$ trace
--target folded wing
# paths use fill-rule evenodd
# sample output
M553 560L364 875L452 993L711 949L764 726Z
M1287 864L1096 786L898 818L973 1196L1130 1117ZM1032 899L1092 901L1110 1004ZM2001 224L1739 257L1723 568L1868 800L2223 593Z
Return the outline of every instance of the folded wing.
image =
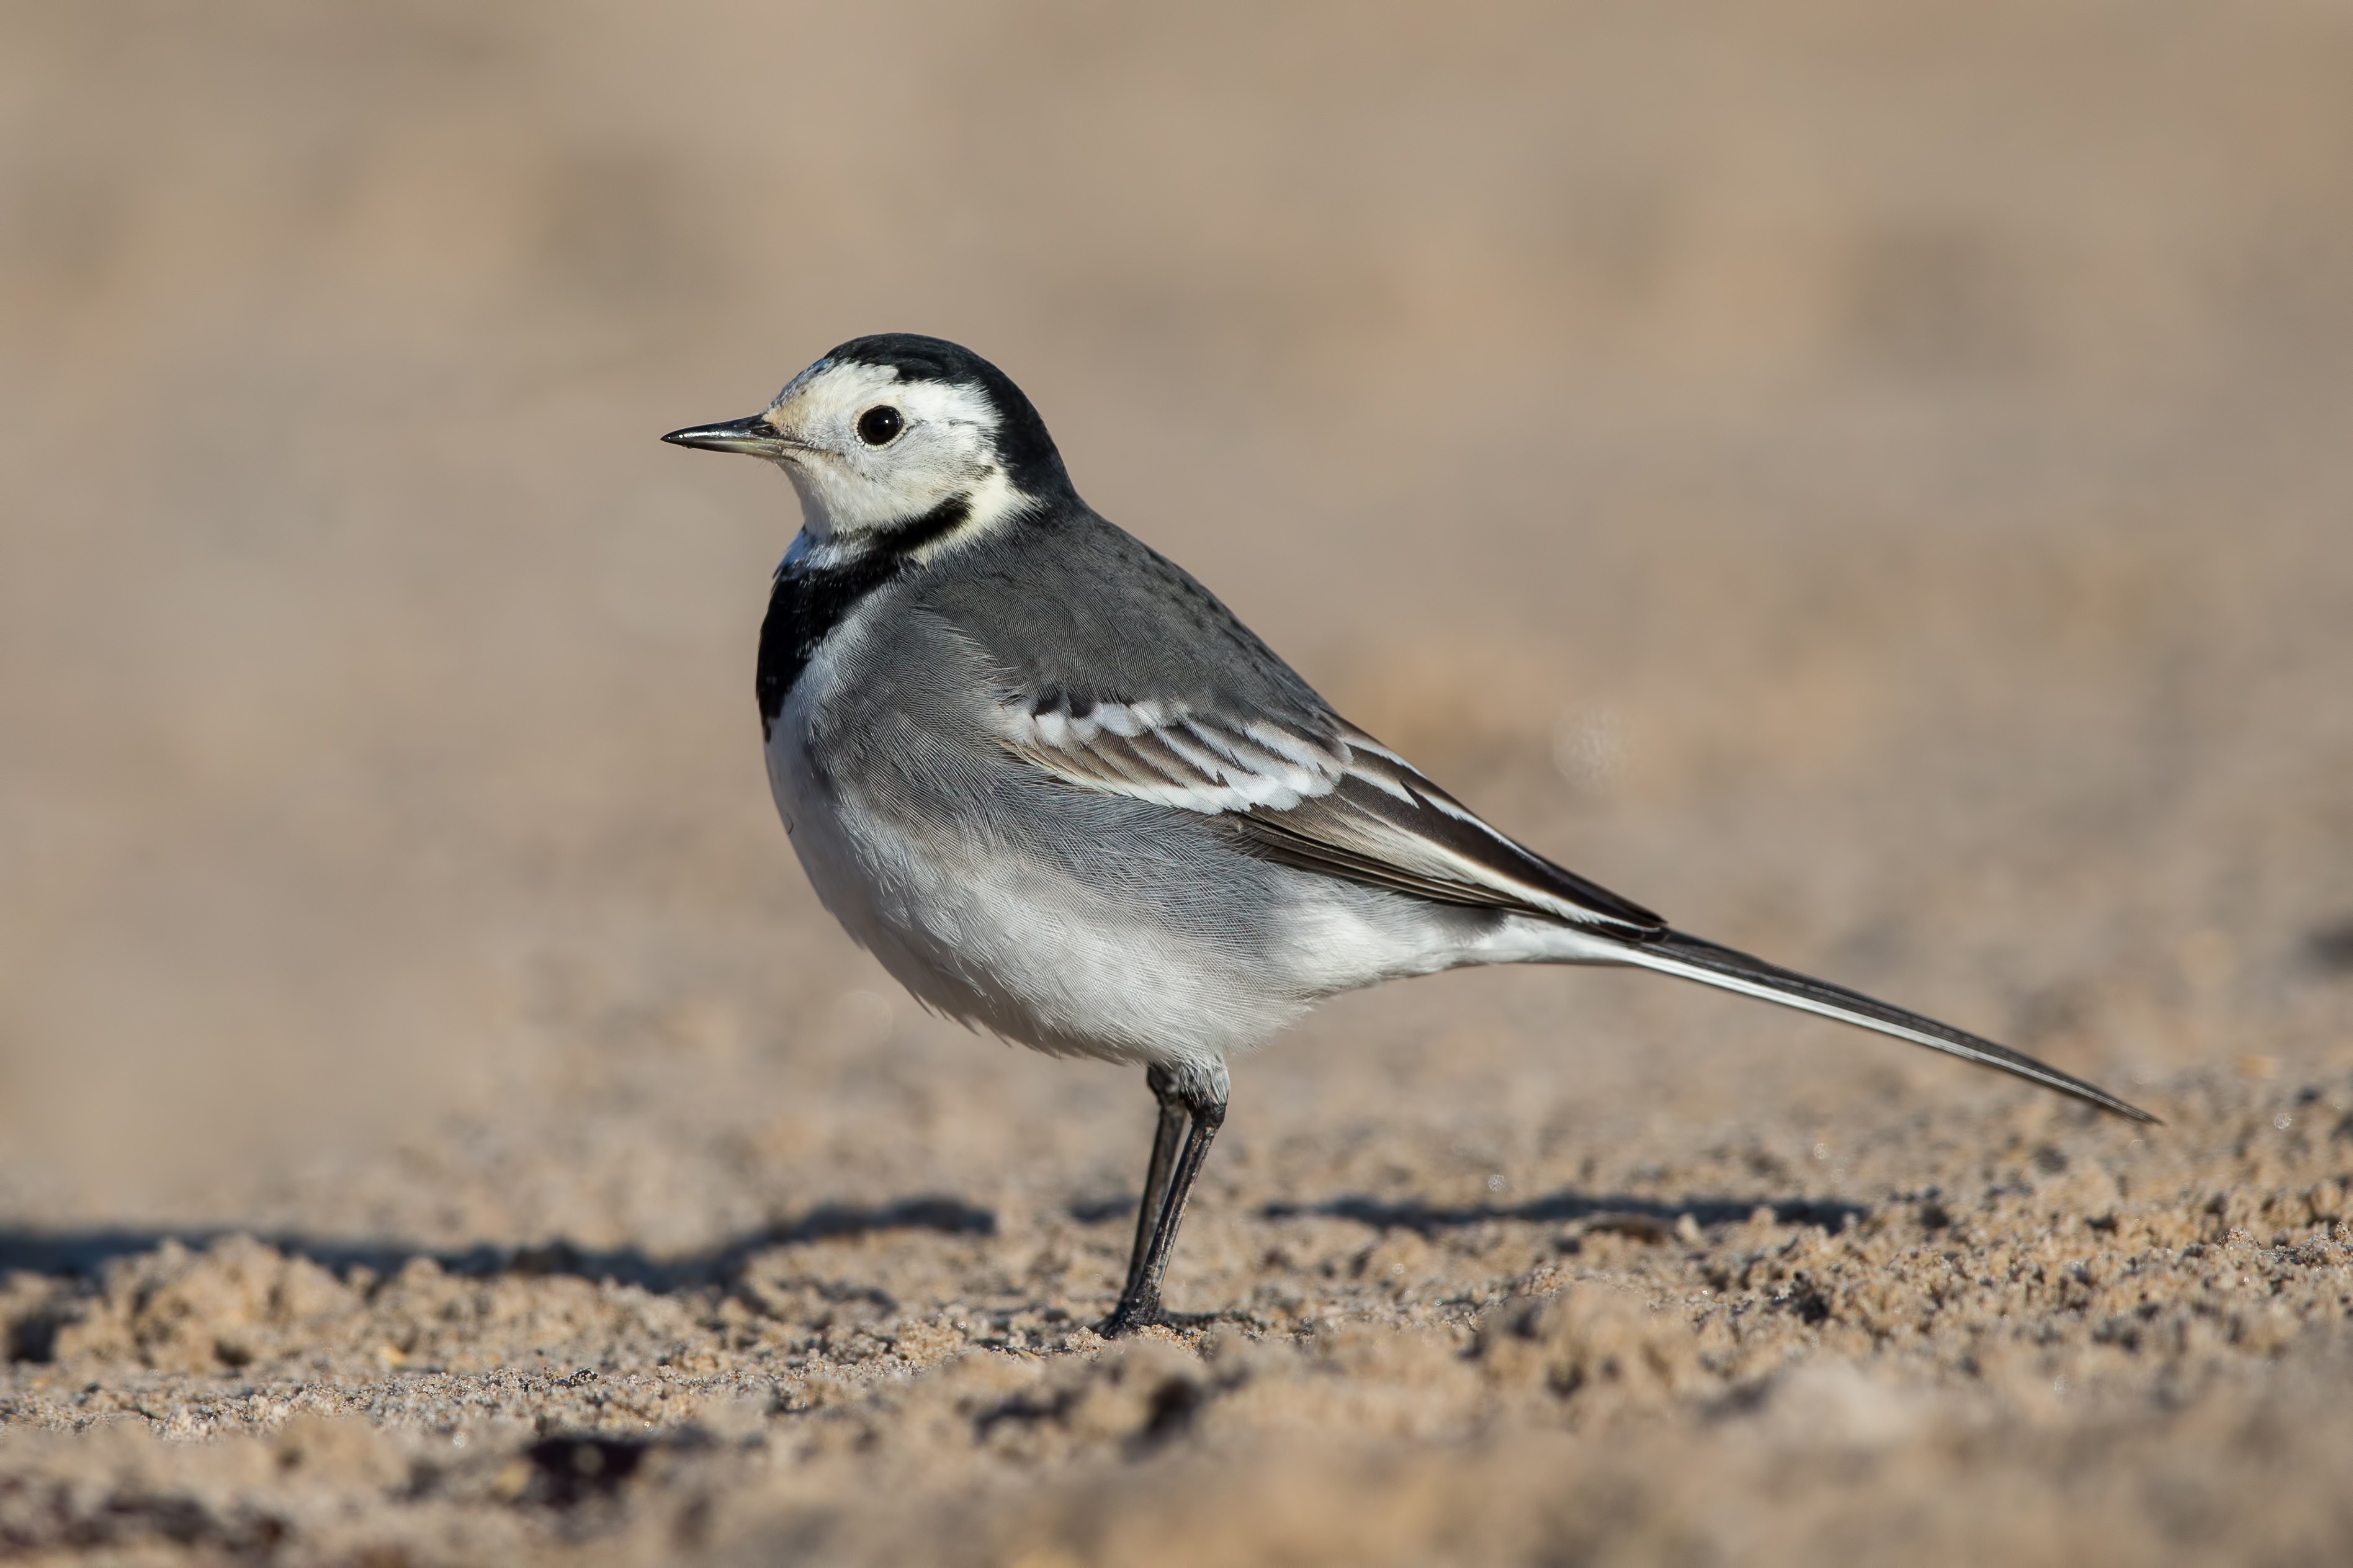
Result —
M1053 695L1004 702L991 716L1000 741L1023 759L1078 787L1138 798L1211 816L1240 848L1270 860L1452 904L1506 909L1598 928L1635 942L1666 928L1659 916L1531 852L1493 829L1388 749L1329 713L1246 714L1175 700L1092 701Z

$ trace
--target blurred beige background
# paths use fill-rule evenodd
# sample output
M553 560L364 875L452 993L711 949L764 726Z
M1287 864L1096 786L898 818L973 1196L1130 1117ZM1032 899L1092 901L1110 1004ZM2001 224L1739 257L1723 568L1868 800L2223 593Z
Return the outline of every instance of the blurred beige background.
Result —
M1092 502L1196 571L1349 710L1516 830L1695 929L1873 986L2127 1086L2216 1058L2353 1059L2341 928L2353 903L2353 17L2334 4L1574 6L628 5L8 4L0 25L0 1191L53 1218L170 1212L189 1185L578 1097L641 1071L765 1083L813 1117L831 1114L815 1060L959 1061L1005 1085L1014 1138L1071 1103L1130 1107L1135 1087L932 1031L814 906L766 801L748 689L766 575L798 523L775 476L658 446L663 429L745 413L834 342L880 329L946 334L997 360L1039 402ZM1988 1083L1818 1028L1595 979L1461 976L1337 1005L1242 1085L1265 1104L1384 1104L1356 1064L1445 1060L1468 1104L1547 1074L1725 1117L1862 1069L1909 1093L1992 1094Z

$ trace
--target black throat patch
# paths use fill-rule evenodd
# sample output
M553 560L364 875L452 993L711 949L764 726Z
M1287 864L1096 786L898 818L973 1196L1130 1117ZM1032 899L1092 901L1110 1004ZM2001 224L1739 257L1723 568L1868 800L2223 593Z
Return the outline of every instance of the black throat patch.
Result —
M769 739L784 703L819 647L866 598L912 566L915 553L961 526L970 516L969 498L956 495L927 513L881 536L862 555L827 566L788 563L778 568L760 636L755 679L764 741Z

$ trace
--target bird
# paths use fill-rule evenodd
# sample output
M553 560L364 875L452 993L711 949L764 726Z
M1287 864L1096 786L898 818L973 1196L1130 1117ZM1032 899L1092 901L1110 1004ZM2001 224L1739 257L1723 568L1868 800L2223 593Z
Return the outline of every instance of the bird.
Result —
M672 445L758 457L785 470L804 521L777 569L759 635L754 685L771 793L809 883L845 930L925 1007L1045 1053L1141 1067L1158 1110L1124 1283L1101 1331L1114 1336L1162 1321L1164 1280L1188 1198L1229 1108L1230 1062L1331 996L1384 982L1474 965L1533 963L1633 967L1795 1008L2000 1069L2136 1121L2156 1119L2086 1080L1955 1027L1690 934L1505 835L1333 707L1194 576L1088 506L1034 405L996 364L938 337L891 332L844 342L800 372L757 415L667 433Z

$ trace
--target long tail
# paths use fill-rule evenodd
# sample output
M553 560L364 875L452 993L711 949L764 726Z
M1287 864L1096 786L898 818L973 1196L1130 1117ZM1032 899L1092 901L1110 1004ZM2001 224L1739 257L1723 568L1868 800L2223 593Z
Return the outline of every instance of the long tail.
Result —
M1844 988L1767 963L1736 950L1671 930L1653 937L1614 944L1613 960L1810 1012L2002 1070L2138 1121L2155 1123L2159 1120L2092 1084L2014 1050Z

